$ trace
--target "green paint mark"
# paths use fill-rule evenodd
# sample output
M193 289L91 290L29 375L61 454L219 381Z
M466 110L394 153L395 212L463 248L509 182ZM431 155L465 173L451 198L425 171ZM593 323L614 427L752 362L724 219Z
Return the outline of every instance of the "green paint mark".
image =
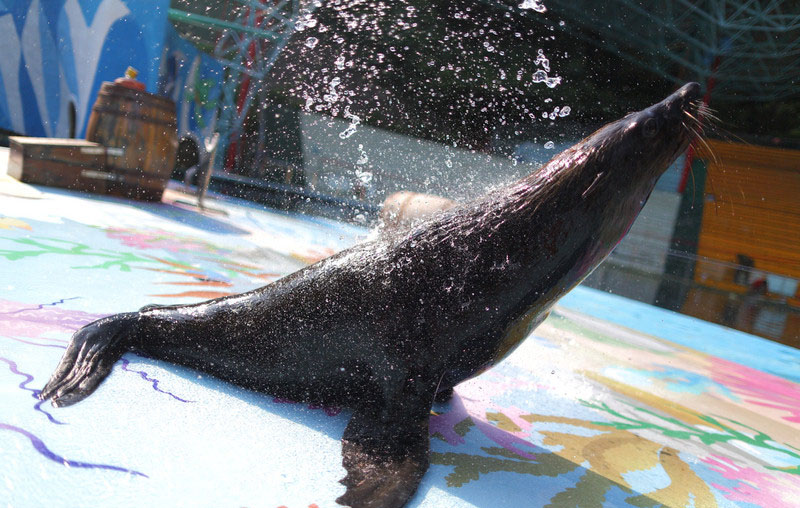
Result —
M530 475L537 477L555 477L581 469L582 467L554 453L540 453L535 461L513 455L509 450L497 447L486 447L485 452L505 458L460 453L431 453L431 464L450 466L454 471L445 477L448 487L460 487L472 481L478 480L480 476L495 472L507 472ZM603 508L607 493L617 487L627 494L635 494L631 489L590 470L586 470L575 485L556 494L544 506L548 508ZM642 494L626 499L639 507L654 507L662 505ZM532 504L540 504L545 500L532 499Z
M523 460L529 461L531 460L516 453L511 450L501 447L482 447L481 449L487 453L491 455L501 456L507 458Z
M587 471L581 477L575 485L564 490L555 495L546 506L548 508L603 508L605 505L605 497L614 487L618 487L628 494L633 493L630 489L598 474L591 471ZM658 505L653 500L647 500L651 502L650 506Z
M654 418L681 428L682 430L670 428L652 421L641 420L624 415L612 409L605 403L592 403L585 401L580 401L584 406L601 411L611 416L618 421L608 422L592 421L594 425L609 427L621 430L649 430L656 431L668 437L686 440L695 438L707 445L737 441L762 449L785 454L800 461L800 454L792 447L774 446L774 441L769 436L754 428L732 419L724 418L729 422L753 431L753 436L740 432L719 419L706 415L696 416L722 432L708 432L683 422L675 418L661 415L649 409L633 406L620 400L620 402L627 405L637 411L648 415ZM765 466L769 469L777 470L800 476L800 467L788 468L782 468Z
M670 356L671 353L656 349L648 348L638 344L634 344L620 340L612 336L599 333L590 328L577 323L554 311L553 311L547 322L556 328L565 331L574 333L591 340L598 342L620 347L645 351L663 356Z
M123 271L131 271L131 263L157 263L157 261L147 258L138 256L129 252L120 252L103 249L92 250L88 245L72 241L46 237L22 238L14 238L0 237L1 238L21 245L33 247L33 249L0 249L0 255L10 261L50 254L72 256L78 256L102 258L107 260L96 265L86 266L77 266L71 267L78 269L107 269L116 267Z
M468 417L463 420L455 425L454 425L453 429L456 434L464 438L468 432L469 432L470 428L474 426L474 423L470 417Z
M536 462L525 460L511 460L488 456L449 452L445 453L431 452L431 464L450 466L454 468L453 472L446 476L446 482L449 487L460 487L469 482L478 480L480 476L495 472L511 472L536 476L554 477L572 471L579 466L554 454L542 454Z

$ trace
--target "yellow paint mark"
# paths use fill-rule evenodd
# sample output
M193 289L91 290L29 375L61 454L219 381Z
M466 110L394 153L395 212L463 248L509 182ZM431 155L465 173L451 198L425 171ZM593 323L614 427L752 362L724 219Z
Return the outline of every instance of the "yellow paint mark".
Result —
M507 416L500 412L496 413L491 413L487 412L486 415L488 421L498 422L497 427L505 431L510 432L520 432L522 429L518 426Z
M648 470L660 465L670 479L670 484L665 488L630 498L627 501L635 505L649 505L654 501L670 507L683 507L690 504L690 497L694 497L695 506L714 508L718 505L708 485L678 456L677 450L643 438L629 431L600 426L588 421L563 417L528 414L520 417L529 422L552 422L596 430L604 430L603 434L591 436L583 436L562 432L539 430L545 436L544 444L548 446L560 446L561 448L556 454L577 464L588 461L591 471L620 485L633 488L622 476L627 472Z
M700 425L716 427L723 431L724 429L711 421L707 421L701 418L698 413L682 405L640 389L625 384L590 371L583 371L582 374L589 378L599 382L619 393L635 399L649 406L664 412L690 425Z
M665 488L646 494L646 498L651 499L668 506L689 506L693 497L695 507L711 507L716 506L716 499L705 481L698 477L684 461L679 458L677 450L665 446L659 453L659 460L664 470L673 481ZM637 497L630 500L630 503L636 504Z
M19 219L8 217L0 217L0 229L10 229L14 227L31 231L32 227L27 223Z

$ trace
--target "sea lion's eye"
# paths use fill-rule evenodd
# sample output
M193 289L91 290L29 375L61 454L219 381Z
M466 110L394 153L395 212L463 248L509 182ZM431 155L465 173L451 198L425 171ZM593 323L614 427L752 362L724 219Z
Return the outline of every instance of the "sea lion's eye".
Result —
M659 126L658 124L658 120L654 118L648 118L644 123L642 128L644 137L648 138L652 138L657 134Z

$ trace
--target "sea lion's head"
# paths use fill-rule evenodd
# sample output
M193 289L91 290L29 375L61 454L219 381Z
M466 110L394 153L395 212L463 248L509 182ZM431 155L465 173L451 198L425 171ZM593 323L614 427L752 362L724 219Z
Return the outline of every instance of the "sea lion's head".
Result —
M594 164L597 169L612 177L617 185L627 187L624 182L650 185L685 151L692 140L698 133L700 126L698 109L700 105L700 85L693 82L687 84L660 102L638 112L632 113L601 128L577 146Z
M593 266L605 257L627 232L652 192L658 179L677 158L684 152L699 131L700 87L697 83L689 83L658 103L606 125L569 149L558 155L523 183L535 189L535 193L520 193L521 201L534 210L544 210L546 202L571 232L584 231L595 247L590 248L586 266ZM573 234L570 238L578 242L583 241Z

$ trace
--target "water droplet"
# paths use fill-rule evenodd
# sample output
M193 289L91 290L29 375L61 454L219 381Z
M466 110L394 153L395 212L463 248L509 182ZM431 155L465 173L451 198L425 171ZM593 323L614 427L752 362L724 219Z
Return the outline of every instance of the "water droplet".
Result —
M550 71L549 61L545 55L542 49L538 49L537 58L535 62L536 65L541 65L546 72Z
M554 142L550 141L549 141L544 144L544 148L547 149L553 149L555 146Z
M310 37L306 39L305 44L307 47L312 49L318 44L319 40L315 37Z
M550 88L554 88L561 83L561 77L552 77L548 76L547 72L541 69L536 71L533 75L532 79L534 83L544 82L546 86Z
M546 12L546 8L541 2L541 0L524 0L517 8L524 9L531 9L537 12L541 13Z

